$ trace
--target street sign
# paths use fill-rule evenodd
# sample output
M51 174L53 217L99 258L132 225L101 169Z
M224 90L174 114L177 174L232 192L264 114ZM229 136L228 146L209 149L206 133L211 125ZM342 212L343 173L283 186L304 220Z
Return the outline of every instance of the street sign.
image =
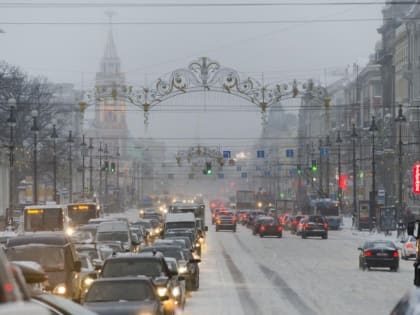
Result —
M413 166L412 173L412 190L414 194L420 194L420 162L416 162Z
M242 172L241 174L241 178L247 178L247 172Z
M291 158L295 157L294 156L294 150L292 149L286 149L286 157Z
M323 157L328 157L329 153L329 149L326 147L321 147L320 150L320 155Z
M223 158L228 159L232 158L231 157L231 151L223 151Z
M257 158L264 158L264 150L258 150L257 153Z

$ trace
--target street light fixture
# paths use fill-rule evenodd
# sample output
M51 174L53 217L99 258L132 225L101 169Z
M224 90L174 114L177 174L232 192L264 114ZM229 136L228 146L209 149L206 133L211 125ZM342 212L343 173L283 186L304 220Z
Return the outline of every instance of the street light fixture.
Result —
M375 216L376 219L376 199L377 195L376 186L376 172L375 151L375 131L377 131L378 130L374 116L372 116L371 125L369 129L369 130L372 134L372 183L370 197L370 212L369 214L370 226L372 229L372 221Z
M352 145L353 153L352 151L353 163L353 216L355 216L357 212L357 199L356 194L357 186L356 177L357 179L356 172L356 141L358 137L357 133L356 132L355 124L353 122L352 127L352 132L351 136L352 140Z
M53 192L54 194L53 199L56 203L58 201L57 198L57 164L56 145L56 141L58 137L58 135L56 129L57 122L56 119L53 119L52 121L52 125L53 129L52 132L51 137L53 141Z
M88 149L87 145L85 141L85 136L83 133L81 146L82 164L82 198L84 201L85 195L85 157L86 157L88 153Z
M72 144L74 141L72 136L72 132L70 129L67 141L68 143L69 149L68 154L69 154L68 158L69 164L69 202L72 203L73 188L72 181Z
M9 152L9 207L7 215L8 221L11 217L12 211L14 208L14 191L15 187L14 182L14 151L15 147L14 136L14 129L16 125L15 111L16 107L16 100L13 98L9 98L8 102L10 113L10 115L7 121L8 125L10 129Z
M340 131L338 131L336 141L337 146L338 144L338 178L339 180L337 182L339 183L341 177L341 145L343 141L342 140L340 135ZM338 184L338 196L340 207L340 211L342 211L342 197L343 191L342 193L342 188Z
M37 122L38 112L39 111L33 110L32 109L31 116L32 114L33 124L31 130L34 134L33 133L34 139L33 137L34 142L33 147L33 195L33 203L36 204L38 203L38 195L37 174L37 136L39 131L39 127Z
M395 119L396 122L399 123L399 160L398 158L399 166L399 201L398 214L398 218L401 218L403 207L403 202L402 181L403 181L402 174L402 144L403 146L402 139L402 122L406 122L406 118L403 114L402 104L399 104L398 116Z

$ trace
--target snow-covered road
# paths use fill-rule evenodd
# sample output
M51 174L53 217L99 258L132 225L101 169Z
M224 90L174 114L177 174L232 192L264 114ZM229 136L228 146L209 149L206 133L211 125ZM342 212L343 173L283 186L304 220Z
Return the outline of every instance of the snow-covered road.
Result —
M304 315L319 314L389 314L392 308L407 289L413 288L413 261L400 261L400 270L396 273L387 270L363 271L358 270L358 248L367 238L384 238L383 235L371 235L367 232L352 231L347 225L342 231L330 231L328 239L312 238L304 240L286 231L282 239L272 238L260 238L252 235L251 230L239 225L237 233L227 232L214 232L214 226L209 226L207 245L203 253L203 260L200 266L201 270L200 290L194 293L188 301L184 314L189 315L199 314L203 315L230 314L300 314Z

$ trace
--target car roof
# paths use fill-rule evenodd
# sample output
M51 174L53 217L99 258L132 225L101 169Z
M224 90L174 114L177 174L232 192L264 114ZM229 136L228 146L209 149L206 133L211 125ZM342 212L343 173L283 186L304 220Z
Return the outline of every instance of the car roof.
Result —
M7 247L10 247L31 244L59 245L64 246L70 244L71 242L70 238L63 233L59 232L43 233L36 232L38 233L34 233L22 235L9 239L7 243Z
M195 217L193 213L168 213L165 220L165 223L172 222L193 221L195 222Z
M105 261L112 261L125 260L123 261L132 260L160 260L164 257L160 255L148 256L150 255L143 255L139 253L119 253L115 256L110 257Z
M151 283L152 283L151 278L143 275L135 275L137 276L131 276L117 277L101 278L97 278L99 279L95 280L95 283L108 282L112 282L131 281L145 281Z

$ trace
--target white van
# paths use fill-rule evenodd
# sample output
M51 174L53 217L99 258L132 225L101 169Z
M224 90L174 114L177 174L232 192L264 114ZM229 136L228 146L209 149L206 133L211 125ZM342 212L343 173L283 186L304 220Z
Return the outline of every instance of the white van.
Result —
M116 242L121 242L122 246L127 251L136 251L137 246L139 245L138 242L133 239L129 226L126 222L122 221L110 221L104 222L99 224L97 231L96 238L97 243Z
M165 220L164 229L165 232L169 230L190 229L194 231L196 231L196 220L194 214L190 212L186 212L188 213L168 213Z

